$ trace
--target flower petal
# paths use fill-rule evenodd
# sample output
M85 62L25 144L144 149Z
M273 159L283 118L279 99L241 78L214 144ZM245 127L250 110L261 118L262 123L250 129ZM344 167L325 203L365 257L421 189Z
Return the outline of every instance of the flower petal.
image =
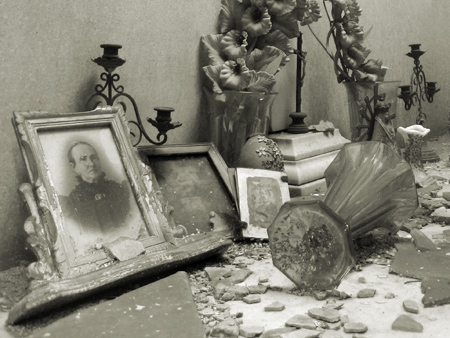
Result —
M222 88L234 90L242 90L247 87L250 80L250 76L249 71L245 64L243 59L239 59L235 61L230 60L225 62L222 67L220 71L220 83L222 84Z
M247 37L247 32L241 32L236 30L232 30L226 34L220 42L221 50L228 58L232 60L236 60L239 58L243 58L247 53L246 47L248 44L246 39Z
M247 90L253 92L264 92L266 93L271 92L276 82L274 75L261 71L262 72L249 71L249 72L251 76L249 83L247 87Z
M266 4L269 12L272 15L280 16L286 14L290 12L295 8L296 4L296 0L266 0Z
M222 93L222 90L220 86L220 71L222 67L218 65L214 66L211 65L209 66L202 67L206 75L207 80L209 80L204 83L204 87L208 88L211 91L217 93Z
M242 29L241 18L243 14L245 9L244 5L240 2L236 0L222 0L221 5L221 9L219 15L219 32L224 34L234 29L241 31Z
M202 36L200 41L203 49L204 49L205 53L204 53L207 57L210 65L222 65L226 60L223 59L220 53L221 45L220 43L223 37L222 33L217 35L212 35Z
M261 36L267 34L271 30L272 26L271 18L268 12L267 8L263 7L264 8L256 7L248 7L245 11L242 17L242 30L247 31L249 35L254 37Z
M295 16L293 13L287 13L287 14L279 16L273 16L272 19L272 29L274 30L278 30L285 34L289 39L291 39L299 36L300 34L299 26Z
M259 41L258 42L256 46L257 48L262 49L266 46L272 46L276 47L281 50L287 55L295 53L287 36L283 33L277 30L275 30L257 40Z
M246 59L246 64L248 68L257 71L265 70L270 64L276 60L283 54L282 51L275 47L271 46L265 46L262 50L255 48Z

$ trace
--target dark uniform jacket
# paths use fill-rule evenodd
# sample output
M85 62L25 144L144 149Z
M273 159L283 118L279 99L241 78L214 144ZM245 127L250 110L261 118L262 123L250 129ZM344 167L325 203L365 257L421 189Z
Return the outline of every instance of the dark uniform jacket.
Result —
M76 221L84 230L105 233L112 230L115 230L123 226L130 209L129 199L130 195L129 189L125 181L120 184L114 181L106 179L104 174L97 183L89 183L84 181L81 177L77 177L77 184L68 197L66 202L67 206L63 210L67 213L66 216L70 217Z

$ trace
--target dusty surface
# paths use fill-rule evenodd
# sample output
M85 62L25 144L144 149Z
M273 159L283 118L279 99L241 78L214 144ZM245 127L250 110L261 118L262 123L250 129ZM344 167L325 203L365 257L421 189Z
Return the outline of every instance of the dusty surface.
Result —
M313 319L317 333L324 337L433 337L442 338L447 337L450 329L450 305L425 308L422 303L421 281L414 278L406 278L390 272L390 266L396 254L395 244L412 242L411 235L406 231L401 231L393 237L377 231L363 237L355 243L357 258L357 265L343 280L337 289L338 293L313 294L298 290L293 283L273 266L267 241L252 241L236 242L223 256L211 258L198 264L186 268L199 314L205 326L205 334L219 336L217 327L236 323L241 329L241 335L250 336L252 330L263 337L269 337L270 330L284 328L289 320L296 315L308 316L309 310L330 306L336 306L340 316L340 321L336 323ZM437 141L430 141L429 145L441 155L441 162L425 164L427 174L436 179L437 189L430 191L419 189L419 202L423 205L407 223L411 226L415 226L441 250L448 244L444 231L450 228L445 222L433 222L431 215L434 202L444 200L443 195L450 190L450 167L449 163L450 143L450 135L445 135ZM229 271L250 270L251 274L237 285L251 289L260 284L267 286L258 295L260 300L247 302L241 299L225 301L217 299L214 286L206 271L212 267L219 267ZM91 306L105 300L100 298L92 302L75 305L71 308L60 310L49 316L12 327L0 327L0 337L26 337L37 330L75 311L81 307ZM22 268L21 272L13 278L22 281L21 288L0 283L2 293L0 319L1 323L6 320L8 307L23 290L27 280ZM423 333L392 330L392 325L399 317L403 320L405 314L423 327ZM367 331L357 335L347 332L352 325L342 325L348 321L358 328L367 327ZM358 298L356 294L365 289L375 290L375 294L367 298ZM404 304L406 300L409 307L417 305L418 313L408 312ZM277 311L266 311L265 308L275 303ZM114 297L128 290L122 290L107 297ZM304 333L310 332L302 328Z

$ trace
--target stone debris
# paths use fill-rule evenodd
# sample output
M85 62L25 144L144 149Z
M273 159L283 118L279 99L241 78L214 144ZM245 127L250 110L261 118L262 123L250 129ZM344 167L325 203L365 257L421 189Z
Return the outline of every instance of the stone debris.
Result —
M248 258L244 256L238 256L240 257L236 257L232 263L233 265L237 265L240 267L245 267L249 265L254 264L254 259Z
M384 298L387 299L392 299L396 298L396 295L394 293L390 292L388 292L385 296Z
M335 310L336 309L324 308L313 308L308 310L308 315L316 319L323 320L327 322L331 322L332 323L337 322L340 320L340 316L339 311Z
M450 279L444 278L426 278L421 285L421 290L424 295L422 302L425 307L429 307L441 305L450 304Z
M366 281L365 277L359 277L358 280L359 283L364 283L362 284L366 283Z
M264 310L267 312L271 312L269 311L276 312L283 311L285 309L285 305L283 303L276 301L264 307Z
M251 338L259 336L263 333L264 329L264 327L260 326L245 326L241 325L239 328L239 335L245 338Z
M424 233L417 229L412 229L410 233L413 239L416 248L422 251L433 251L437 250L437 248L433 241L427 237Z
M267 289L268 289L267 285L257 284L259 285L248 285L247 287L249 291L250 294L262 294L266 293Z
M340 310L344 305L344 303L342 302L336 302L336 300L332 299L331 300L327 300L325 304L321 307L327 308L331 308L336 310Z
M239 326L237 322L233 319L232 318L228 318L223 321L218 323L217 324L217 325L212 328L211 332L211 336L214 337L219 337L224 336L228 338L238 338L239 336Z
M450 210L443 206L436 208L431 214L431 216L432 222L437 223L441 223L450 224Z
M316 290L312 292L312 296L313 295L315 299L320 300L325 300L329 295L327 291L317 290Z
M284 328L280 328L268 330L263 333L260 338L278 338L282 336L280 335L291 332L298 330L296 328L288 327L282 327Z
M411 316L403 314L398 317L392 324L392 330L404 331L409 332L422 332L423 330L423 325L412 318Z
M357 298L370 298L375 296L376 292L376 290L374 289L367 288L359 291L357 295Z
M364 323L356 322L350 322L344 324L344 332L347 333L363 333L367 332L368 328Z
M419 313L419 308L417 302L413 300L409 299L404 301L403 302L403 306L405 310L406 311L411 313L415 313L415 314Z
M265 283L269 282L269 278L266 276L260 276L258 280L259 283Z
M286 326L290 327L294 327L298 328L315 330L317 326L315 322L309 317L305 315L298 314L290 318L285 324Z
M245 303L250 304L260 303L261 301L261 295L251 294L246 296L242 299Z
M136 257L141 254L145 253L145 248L142 242L125 237L121 237L116 240L110 243L104 244L105 250L113 257L121 261L126 261Z

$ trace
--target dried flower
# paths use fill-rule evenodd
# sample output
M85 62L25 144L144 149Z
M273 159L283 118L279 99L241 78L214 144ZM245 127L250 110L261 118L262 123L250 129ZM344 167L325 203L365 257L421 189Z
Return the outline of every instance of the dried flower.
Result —
M367 34L359 24L359 18L362 12L357 0L323 0L323 5L330 23L330 29L327 39L327 46L330 37L333 39L336 50L334 53L330 52L326 46L321 43L310 27L312 33L333 60L338 82L367 81L383 81L387 68L382 65L382 61L372 59L365 61L371 52L371 50L362 45ZM331 17L327 9L326 2L331 2Z
M289 60L289 56L295 52L290 43L290 39L300 36L299 23L307 25L320 19L320 9L318 3L314 0L221 0L221 10L219 16L219 30L220 34L203 36L201 42L209 63L203 69L209 82L206 86L214 92L221 93L224 89L254 91L259 92L270 92L275 84L275 74L279 72Z

